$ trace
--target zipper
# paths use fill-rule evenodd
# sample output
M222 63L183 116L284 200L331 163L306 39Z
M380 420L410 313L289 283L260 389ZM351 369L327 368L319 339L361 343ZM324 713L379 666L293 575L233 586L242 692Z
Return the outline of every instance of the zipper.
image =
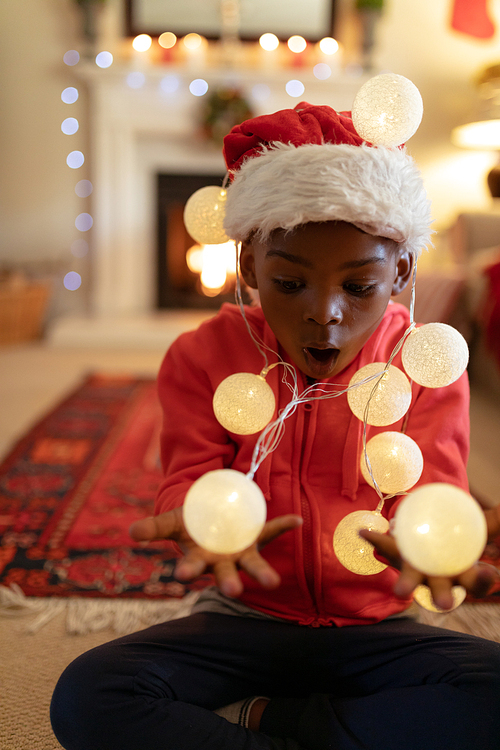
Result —
M315 595L314 568L313 538L312 529L312 517L309 503L302 488L302 478L304 467L304 447L307 441L303 439L300 460L299 476L301 487L301 510L303 518L303 558L304 572L308 590L314 606L316 617L318 617L319 613ZM304 404L304 425L303 434L305 439L308 435L309 431L309 425L312 408L307 408L310 404ZM311 626L317 626L317 623L313 622Z

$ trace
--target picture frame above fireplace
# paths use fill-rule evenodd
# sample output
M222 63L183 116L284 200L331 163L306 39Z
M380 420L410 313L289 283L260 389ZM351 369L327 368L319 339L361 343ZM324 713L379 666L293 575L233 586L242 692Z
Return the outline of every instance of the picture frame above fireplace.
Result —
M334 27L336 0L251 0L238 0L240 20L239 27L239 36L244 41L255 41L265 32L274 33L280 40L285 41L294 34L299 34L311 42L315 42L326 36L332 36ZM221 34L221 7L224 0L125 0L126 18L126 34L132 37L144 32L156 38L164 32L169 31L181 36L191 32L199 33L209 39L218 39Z

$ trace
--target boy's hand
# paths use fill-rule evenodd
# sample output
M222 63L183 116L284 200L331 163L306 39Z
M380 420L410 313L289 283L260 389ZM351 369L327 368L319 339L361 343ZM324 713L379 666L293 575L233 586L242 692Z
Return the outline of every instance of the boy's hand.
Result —
M359 534L365 539L373 544L380 555L393 567L401 571L400 575L394 587L394 593L403 598L409 597L415 588L421 584L425 584L430 588L433 600L437 607L446 610L453 607L452 586L461 585L476 598L484 597L498 578L498 574L492 566L478 562L469 569L454 578L442 577L429 577L418 571L403 560L399 552L394 538L388 534L381 534L364 529Z
M272 589L278 587L280 583L279 575L260 554L259 550L272 540L285 532L301 525L302 517L295 515L287 515L275 518L267 522L255 543L243 551L230 555L223 555L212 553L198 546L188 534L183 522L182 508L180 507L154 517L143 519L132 524L129 532L135 541L151 541L161 539L170 539L178 544L185 556L176 563L174 574L179 581L191 581L206 572L213 573L217 584L224 595L236 597L242 593L243 587L237 568L243 569L266 589Z

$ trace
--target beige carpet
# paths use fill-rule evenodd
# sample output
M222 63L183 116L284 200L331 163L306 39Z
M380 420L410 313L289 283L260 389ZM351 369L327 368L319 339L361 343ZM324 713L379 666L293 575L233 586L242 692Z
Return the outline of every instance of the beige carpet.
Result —
M78 610L70 614L67 608L58 612L51 620L34 632L30 632L34 622L40 622L37 612L0 618L0 746L1 750L62 750L52 733L49 718L49 708L52 692L59 676L67 665L81 653L117 637L117 627L123 631L124 625L123 616L116 621L111 610L102 613L102 617L94 622L98 632L81 635L68 634L68 622L72 629L78 618ZM453 629L476 634L500 642L500 606L493 604L478 605L463 605L454 612L443 616L422 611L421 620ZM183 616L189 608L182 605L182 609L178 609L170 615ZM159 610L149 615L154 619L160 616ZM131 618L129 631L136 629ZM79 607L85 604L80 600Z
M52 692L59 676L67 665L82 652L112 639L115 635L111 630L80 636L67 636L65 615L61 613L36 634L27 634L26 629L26 618L0 620L0 681L1 687L0 710L0 749L5 750L60 750L60 746L52 732L49 719L49 708Z

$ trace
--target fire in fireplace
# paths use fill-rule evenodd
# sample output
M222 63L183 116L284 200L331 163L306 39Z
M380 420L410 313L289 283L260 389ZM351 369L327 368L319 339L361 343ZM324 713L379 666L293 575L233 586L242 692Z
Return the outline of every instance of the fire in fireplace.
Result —
M157 188L158 238L158 283L157 304L158 308L218 308L225 301L234 301L235 270L236 262L234 243L201 247L190 236L184 226L183 217L184 207L189 197L199 188L209 185L222 185L223 176L219 174L169 174L158 174Z

